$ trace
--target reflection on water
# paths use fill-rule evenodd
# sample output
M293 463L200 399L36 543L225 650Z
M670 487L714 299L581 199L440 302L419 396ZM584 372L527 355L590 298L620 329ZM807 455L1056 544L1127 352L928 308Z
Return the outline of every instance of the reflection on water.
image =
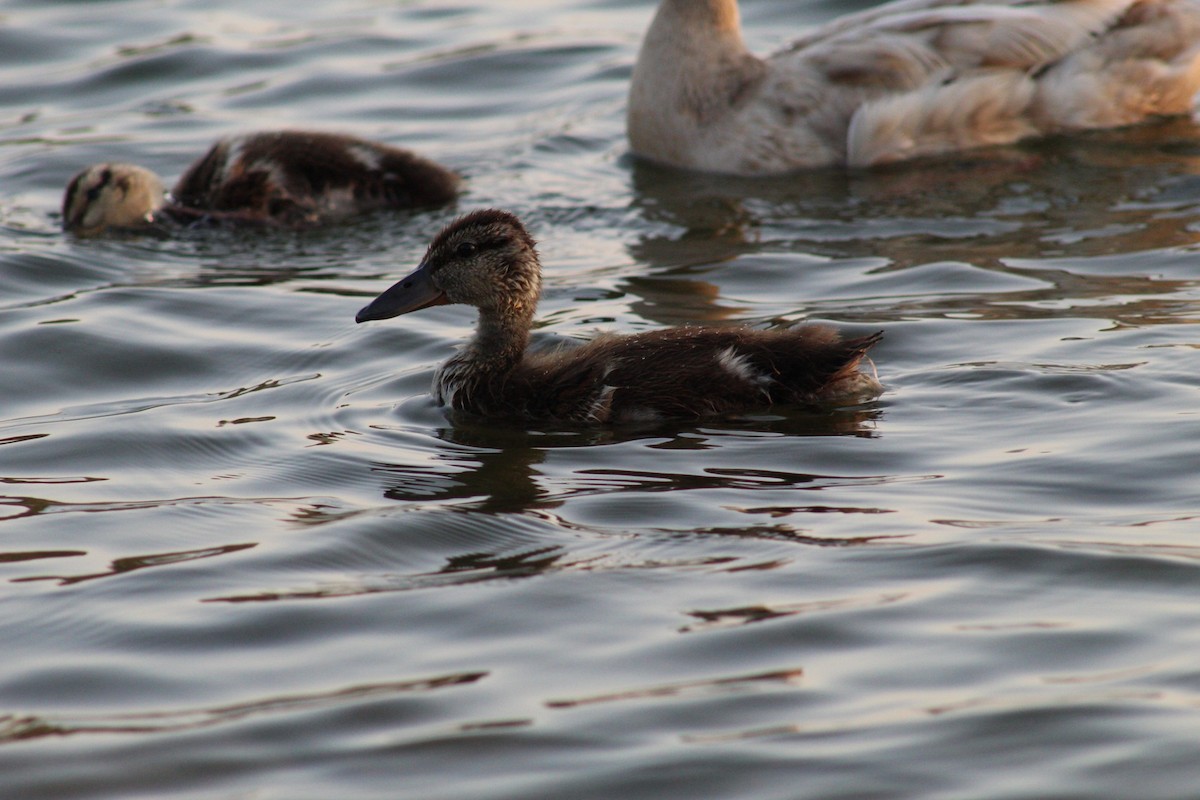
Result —
M0 742L91 734L155 734L183 732L230 724L258 716L287 715L325 707L336 707L349 703L356 703L381 697L396 697L467 685L487 677L487 673L479 672L441 676L429 679L360 686L303 695L275 697L211 709L181 710L112 715L105 717L78 717L52 720L35 717L0 717Z
M685 697L690 694L712 694L730 690L744 690L755 686L760 683L769 684L777 682L790 685L799 684L803 674L802 669L796 669L745 676L672 684L637 690L631 690L620 693L579 698L548 701L547 705L552 708L572 708L599 703L620 702L659 697Z
M243 543L190 551L148 554L121 558L114 560L106 571L86 574L64 575L43 575L14 578L14 582L40 581L44 580L57 581L59 585L64 586L91 580L116 576L136 570L152 567L165 566L232 553L254 547L255 543Z
M653 1L326 2L214 4L10 2L0 25L0 580L6 612L0 620L0 797L207 797L683 798L706 797L1186 797L1195 790L1196 522L1195 460L1200 132L1189 120L1069 137L866 172L822 170L765 181L681 174L631 160L623 139L624 92ZM697 425L583 429L496 424L438 410L428 398L433 371L473 329L473 311L451 306L388 326L355 326L354 311L418 262L431 238L453 215L481 206L507 207L529 222L547 265L536 346L695 322L773 327L824 319L851 335L886 330L873 356L887 392L866 407L783 410ZM409 147L463 171L468 189L456 208L370 216L338 228L304 232L193 231L82 241L59 233L61 190L81 165L116 158L174 175L223 133L282 127L326 127ZM742 1L754 50L844 10L834 2Z
M703 451L721 447L721 437L735 436L744 431L755 436L875 436L874 425L883 412L873 407L835 409L822 414L793 410L789 413L751 416L720 429L698 428L680 433L677 426L662 428L662 436L653 436L654 427L643 427L529 431L517 424L486 421L463 414L450 414L456 426L435 431L438 440L454 446L434 454L431 460L410 464L374 464L371 470L384 477L383 496L391 500L417 502L447 501L491 514L553 508L578 495L630 490L649 491L721 487L739 489L795 487L825 479L813 476L773 476L766 472L747 474L717 469L704 476L619 470L575 469L567 487L557 489L541 467L549 452L630 443L654 449Z

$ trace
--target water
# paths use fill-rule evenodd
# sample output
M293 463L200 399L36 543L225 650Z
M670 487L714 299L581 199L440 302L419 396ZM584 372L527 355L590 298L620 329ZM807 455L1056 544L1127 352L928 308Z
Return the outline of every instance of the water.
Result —
M0 640L0 795L6 798L1002 798L1197 797L1200 778L1198 395L1200 367L1200 129L1185 121L1071 138L867 174L817 173L782 180L740 181L674 174L631 162L623 138L623 95L652 0L237 2L24 2L0 8ZM540 239L547 271L539 338L697 322L827 320L853 333L887 330L874 356L888 391L876 404L824 415L793 411L643 431L527 429L450 419L425 396L433 369L473 327L469 309L446 306L384 323L354 326L354 311L417 262L430 236L458 212L492 204L516 211ZM135 160L173 179L221 133L291 125L342 130L411 147L464 171L470 187L460 206L302 234L203 233L79 242L58 232L60 193L74 171L99 159ZM839 4L745 0L748 38L762 51L839 10Z

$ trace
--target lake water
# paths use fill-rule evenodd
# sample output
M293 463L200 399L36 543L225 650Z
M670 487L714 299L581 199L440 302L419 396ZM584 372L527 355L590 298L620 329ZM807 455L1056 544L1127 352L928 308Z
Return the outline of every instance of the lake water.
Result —
M631 161L623 136L624 92L653 0L294 0L8 0L0 8L0 790L4 798L438 799L1173 798L1200 797L1200 127L1184 121L1034 144L869 173L829 171L755 182L676 174ZM455 306L356 327L353 312L417 263L431 235L461 211L493 204L521 214L541 243L547 278L537 336L548 339L705 321L769 325L822 319L857 334L886 330L873 355L888 392L871 405L821 414L796 410L663 429L574 431L450 420L426 395L433 370L474 327L471 309ZM74 171L99 160L135 160L173 179L221 133L286 126L345 131L410 147L463 171L470 187L458 206L300 234L218 231L77 241L59 232L61 191ZM744 0L748 39L763 52L848 6L830 1Z

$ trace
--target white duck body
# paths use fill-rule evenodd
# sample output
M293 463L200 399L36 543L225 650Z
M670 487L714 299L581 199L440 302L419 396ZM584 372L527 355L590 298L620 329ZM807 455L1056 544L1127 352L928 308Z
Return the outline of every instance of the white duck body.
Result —
M766 60L752 55L744 45L736 0L663 0L642 45L631 83L627 122L631 147L636 154L668 165L730 174L761 175L831 165L862 167L1066 131L1133 124L1155 116L1188 113L1200 85L1200 0L901 0L831 21Z

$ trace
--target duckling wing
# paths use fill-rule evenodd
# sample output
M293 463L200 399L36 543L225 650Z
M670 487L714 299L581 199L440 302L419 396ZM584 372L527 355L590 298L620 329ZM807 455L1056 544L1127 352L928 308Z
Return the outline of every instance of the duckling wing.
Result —
M617 386L607 379L614 365L606 347L615 337L604 336L583 347L565 347L553 352L528 356L509 381L505 394L512 398L509 405L521 405L526 417L564 420L581 424L596 423L603 424L613 421L613 401Z
M833 384L853 378L864 353L880 336L843 341L833 329L816 324L783 331L760 331L745 329L677 328L624 337L606 336L542 362L536 370L527 370L528 395L540 397L530 414L580 422L641 422L661 419L710 417L743 412L779 403L798 404L825 402L838 396L826 392Z
M173 192L182 204L201 209L241 213L299 227L348 218L356 214L383 208L403 208L447 202L457 194L460 180L456 174L407 150L339 134L304 131L274 131L227 137L216 144L181 177Z
M280 223L290 225L310 224L316 221L317 209L311 194L296 190L296 171L287 151L280 146L280 134L251 134L224 138L216 142L207 153L191 165L178 180L171 193L181 206L203 212L217 212L220 217L242 222Z

